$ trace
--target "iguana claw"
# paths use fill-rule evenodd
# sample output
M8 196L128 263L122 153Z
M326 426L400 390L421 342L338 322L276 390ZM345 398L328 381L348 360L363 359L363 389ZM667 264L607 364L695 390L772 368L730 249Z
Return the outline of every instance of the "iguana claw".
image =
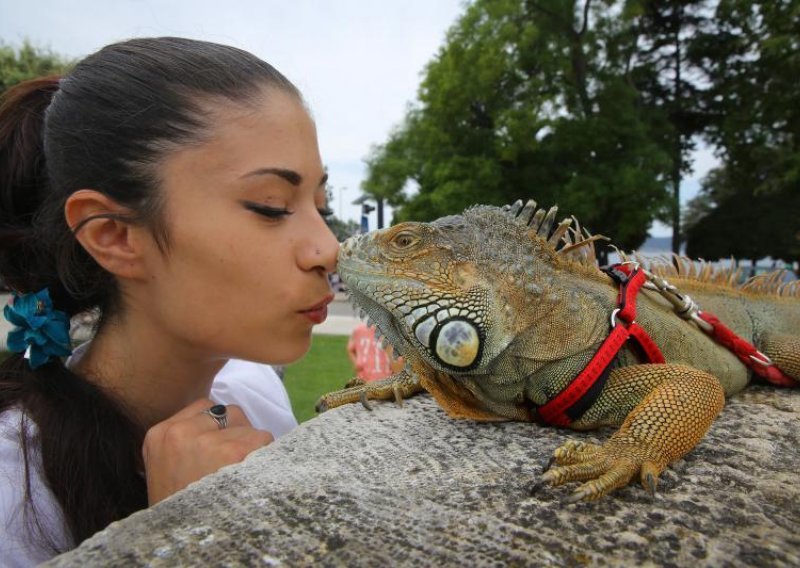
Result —
M641 478L642 484L651 496L654 496L657 488L659 476L659 471L652 462L646 462L642 467Z
M373 407L369 403L367 397L367 390L365 389L361 391L359 399L362 405L365 409L369 411L373 411Z
M596 500L616 489L627 485L638 472L643 486L652 496L656 490L658 475L661 470L654 462L644 458L638 458L636 450L627 446L617 447L607 444L603 446L569 441L554 451L553 460L557 466L545 472L541 478L541 483L548 483L555 487L571 481L587 481L574 491L567 501L571 502Z

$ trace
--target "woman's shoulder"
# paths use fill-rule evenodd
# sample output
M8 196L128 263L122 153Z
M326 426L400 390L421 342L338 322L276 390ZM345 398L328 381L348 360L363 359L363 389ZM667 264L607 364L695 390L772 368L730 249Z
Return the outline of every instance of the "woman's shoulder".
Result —
M36 425L19 408L13 407L0 412L0 556L3 566L30 566L52 558L57 552L72 548L60 508L43 478L39 451L36 439ZM28 455L28 469L24 461ZM26 440L27 448L22 445Z

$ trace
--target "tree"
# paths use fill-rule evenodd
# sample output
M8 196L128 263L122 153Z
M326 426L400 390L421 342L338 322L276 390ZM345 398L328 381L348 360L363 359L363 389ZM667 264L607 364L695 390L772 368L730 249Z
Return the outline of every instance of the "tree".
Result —
M716 145L724 166L704 185L704 206L693 205L696 226L705 226L706 230L697 229L689 233L688 247L712 258L717 256L717 248L709 255L707 227L713 224L722 242L720 256L735 255L754 259L767 255L789 261L800 260L800 110L798 102L800 96L800 0L769 1L721 0L715 14L716 27L713 32L697 37L693 57L704 69L711 83L706 104L713 118L707 131L708 138Z
M702 71L689 56L693 37L707 30L711 24L709 2L705 0L626 0L621 18L628 25L622 26L621 37L627 39L629 77L638 92L651 120L651 137L669 156L671 161L669 176L671 194L668 209L661 219L672 226L672 251L679 253L682 238L680 208L680 188L683 177L691 168L688 157L695 146L694 138L703 132L708 122L708 117L702 106Z
M36 47L26 40L19 49L15 49L11 46L0 43L0 94L13 85L32 78L55 74L63 74L72 66L74 62L49 50Z
M732 257L739 259L750 259L755 267L757 259L768 256L791 263L800 260L800 243L797 232L800 227L797 216L800 211L800 191L764 193L758 196L749 190L749 183L758 173L744 179L731 174L724 166L712 171L707 177L697 198L690 203L686 217L687 245L686 251L689 256L714 260Z
M368 159L368 178L362 188L369 194L386 198L395 206L395 220L426 220L452 213L474 203L502 204L531 196L547 207L556 202L593 231L608 234L624 249L636 248L644 239L653 217L666 206L669 156L652 138L652 127L637 92L621 71L626 53L617 46L621 36L609 33L608 19L603 15L613 2L542 0L477 0L448 32L447 41L427 68L419 93L419 103L409 111L403 124Z
M328 226L337 238L337 240L341 242L359 232L359 223L350 219L346 221L334 216L330 216L326 221Z

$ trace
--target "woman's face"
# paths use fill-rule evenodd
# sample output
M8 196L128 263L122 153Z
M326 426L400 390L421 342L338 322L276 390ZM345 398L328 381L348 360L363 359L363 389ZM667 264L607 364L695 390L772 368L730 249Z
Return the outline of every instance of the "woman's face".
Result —
M314 125L301 103L290 95L270 89L256 106L213 105L211 137L201 144L180 150L167 157L160 171L165 199L165 221L170 240L166 254L160 253L152 242L146 258L149 279L142 307L158 328L166 331L178 348L215 358L234 357L279 364L295 361L309 349L312 326L324 318L325 306L332 298L327 276L335 267L338 244L319 211L327 208L324 176Z

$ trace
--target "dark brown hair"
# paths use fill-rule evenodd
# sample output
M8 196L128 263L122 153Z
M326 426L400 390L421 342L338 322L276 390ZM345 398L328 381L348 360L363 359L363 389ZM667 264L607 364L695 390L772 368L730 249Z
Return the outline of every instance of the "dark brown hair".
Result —
M78 244L63 215L64 204L71 193L86 187L102 192L132 212L127 221L149 226L160 245L168 246L168 228L162 224L159 166L169 151L202 141L212 128L204 105L219 101L247 105L262 95L265 88L275 88L301 98L296 88L272 66L237 48L181 38L136 39L108 46L80 62L67 76L36 79L8 89L0 102L0 278L15 292L26 293L48 288L56 308L71 316L95 309L105 318L121 309L118 287L112 275L103 270ZM22 447L26 458L27 480L35 463L31 449L40 448L44 476L61 507L76 544L118 519L147 506L146 484L141 474L140 450L144 434L114 397L72 372L57 358L33 371L20 354L14 354L0 365L0 413L15 407L36 424L37 439L28 439L25 424L20 425Z

